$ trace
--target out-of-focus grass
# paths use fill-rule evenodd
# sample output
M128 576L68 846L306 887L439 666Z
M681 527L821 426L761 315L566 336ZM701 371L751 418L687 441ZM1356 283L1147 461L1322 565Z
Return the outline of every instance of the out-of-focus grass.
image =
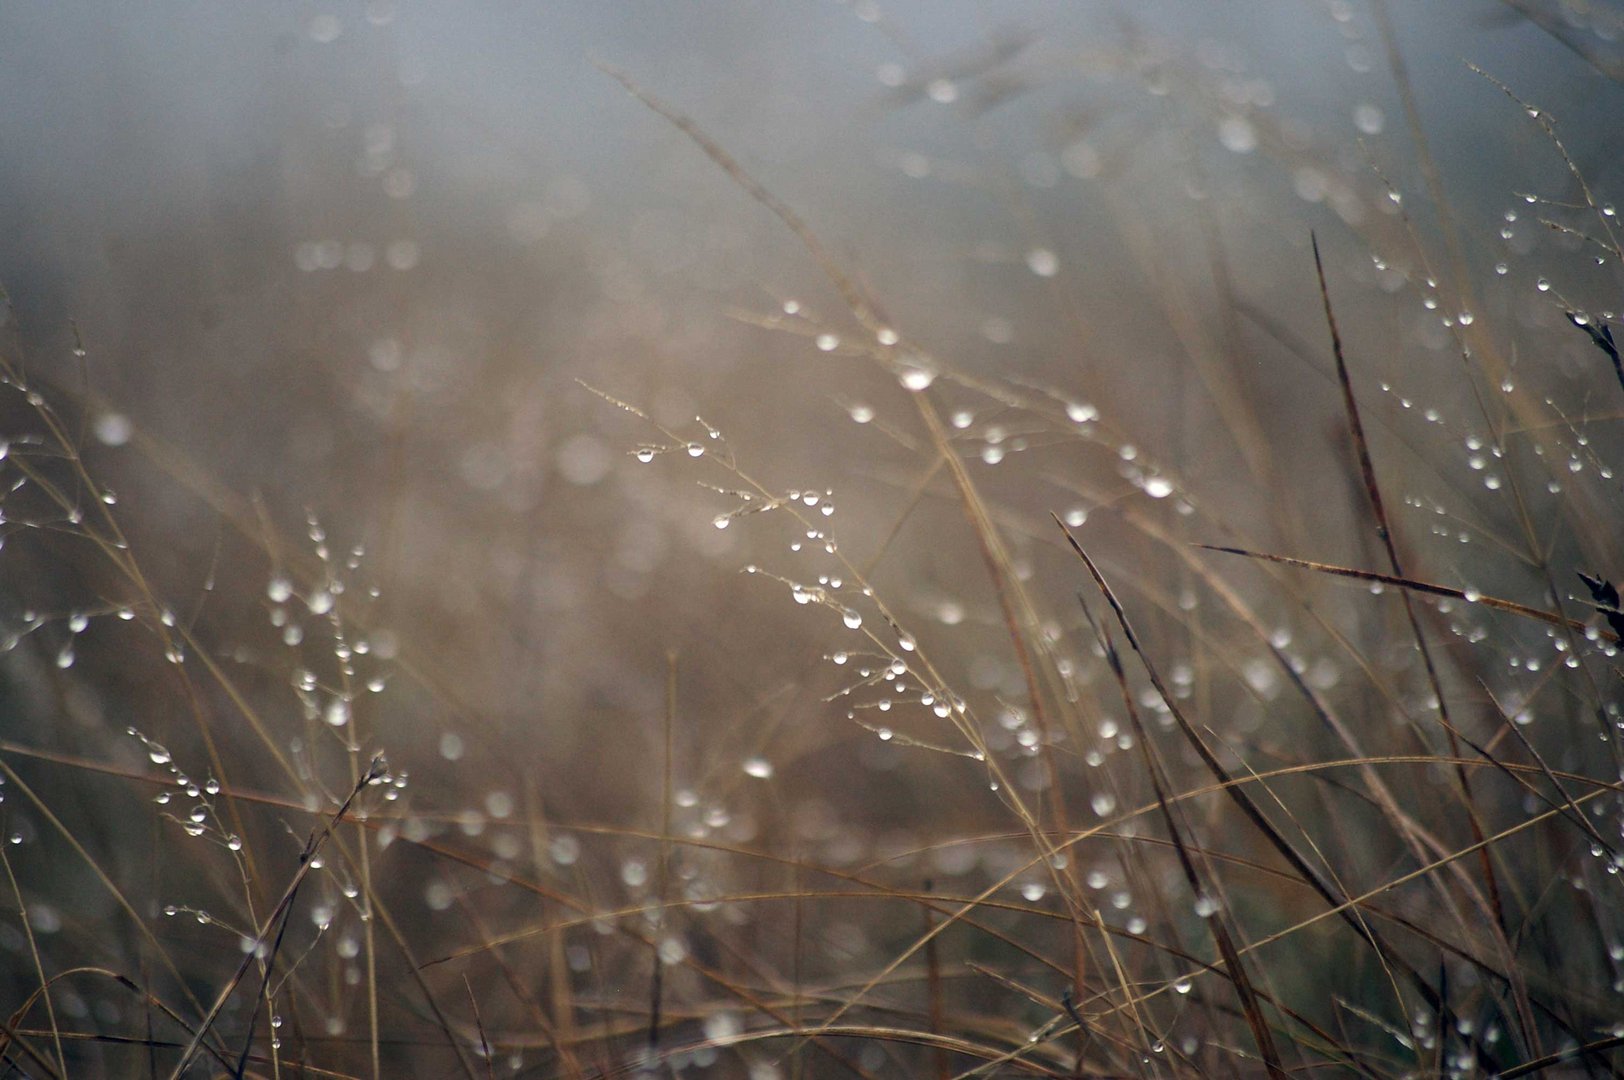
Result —
M3 900L0 1052L18 1075L1057 1075L1609 1075L1617 1071L1624 940L1619 890L1618 526L1617 228L1599 133L1575 129L1478 72L1486 126L1547 160L1535 183L1453 182L1438 160L1402 29L1379 4L1367 15L1334 5L1324 23L1386 72L1389 106L1345 102L1357 139L1305 124L1286 91L1228 55L1117 19L1108 48L992 36L982 48L884 69L877 115L935 102L972 133L976 161L903 148L880 163L916 183L942 238L988 230L979 200L1013 223L920 279L998 298L960 306L875 283L838 220L816 219L736 148L626 72L626 122L714 170L686 175L733 191L741 230L798 244L817 279L655 295L628 260L571 261L595 244L568 184L506 222L522 249L442 225L434 241L296 243L297 289L246 261L219 306L281 296L280 318L185 306L128 320L143 349L210 348L218 325L261 327L260 356L192 369L149 397L100 375L101 342L73 327L64 344L10 303L3 408ZM652 218L631 245L676 277L729 251L726 225L697 250ZM1608 73L1601 23L1560 30L1580 87ZM118 244L119 272L160 279L178 261L158 239ZM368 128L362 175L394 179L393 135ZM1040 131L1024 155L1003 143L1011 115ZM709 348L717 368L688 377L674 357ZM1093 83L1123 111L1096 116L1077 87ZM1055 226L1056 206L1089 218L1087 231Z

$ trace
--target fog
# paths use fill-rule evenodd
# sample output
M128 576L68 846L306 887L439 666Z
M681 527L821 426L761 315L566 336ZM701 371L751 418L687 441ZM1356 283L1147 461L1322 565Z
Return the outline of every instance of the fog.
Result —
M1610 699L1612 649L1576 574L1618 570L1617 375L1592 329L1616 318L1624 12L1600 3L1094 3L776 0L709 2L118 4L73 1L0 6L0 261L9 381L1 444L13 448L0 561L4 755L45 797L14 809L24 893L53 913L52 956L126 970L156 955L133 930L98 943L92 923L123 910L69 866L42 806L52 804L149 920L166 906L269 909L315 813L330 813L376 751L399 778L372 859L417 958L383 960L396 975L486 937L443 913L526 926L538 895L577 915L647 902L662 832L904 883L963 876L969 894L1018 865L1034 821L1100 820L1151 798L1094 622L1106 608L1054 518L1094 556L1231 766L1444 749L1431 717L1442 694L1471 738L1549 701L1556 768L1607 773L1614 751L1587 729ZM581 1059L499 993L489 958L431 969L427 984L461 1002L469 972L517 1070L563 1075L633 1059L613 1007L645 1009L642 959L562 934L531 958L578 995ZM857 915L819 907L807 977L860 983L909 946L919 911ZM316 940L300 1050L366 1075L365 1017L340 1003L357 955ZM196 855L152 801L153 771L270 800L207 819L277 869L240 873L217 850ZM1439 582L1442 609L1407 619L1396 591L1191 551L1204 542ZM1330 346L1310 237L1324 250L1327 284L1398 548L1382 546ZM680 946L713 970L788 971L769 921L745 914ZM155 919L167 948L203 957L165 985L216 988L238 945ZM687 869L691 896L805 885L707 854ZM371 1024L403 1070L422 1005L402 988ZM1417 849L1374 827L1347 842L1354 878L1402 863ZM682 1025L722 1007L683 951L667 988ZM1013 828L1017 838L978 858L902 853ZM1547 623L1450 605L1449 591L1558 612ZM1333 699L1371 743L1356 752L1314 726L1326 707ZM1272 858L1257 839L1214 810L1203 820L1243 858ZM1170 741L1174 718L1135 673L1132 691ZM1205 781L1197 755L1167 749L1181 791ZM988 1046L1045 1020L1021 999ZM5 970L38 985L26 947L7 936ZM477 854L451 870L395 838ZM1506 871L1513 892L1549 871L1538 852ZM231 1037L270 1036L244 993ZM1507 821L1526 794L1507 783L1484 802ZM1314 793L1306 819L1334 834L1340 818ZM1281 993L1330 999L1321 984L1280 975ZM363 909L334 879L319 887L342 914ZM952 1001L972 1013L997 994L973 985ZM1140 870L1183 889L1163 853ZM1161 925L1123 902L1130 934ZM1418 661L1412 626L1447 658ZM544 891L496 888L506 872Z

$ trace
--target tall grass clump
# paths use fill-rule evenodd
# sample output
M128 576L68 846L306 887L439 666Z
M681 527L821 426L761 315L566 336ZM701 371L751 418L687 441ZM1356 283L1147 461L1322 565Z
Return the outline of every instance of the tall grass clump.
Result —
M1397 1077L1613 1076L1624 1067L1624 732L1619 673L1624 503L1614 471L1624 380L1616 333L1621 247L1609 133L1624 114L1615 17L1584 5L1509 4L1486 18L1544 64L1508 60L1489 30L1383 4L1314 6L1292 48L1260 56L1223 44L1245 13L1090 15L1085 35L996 30L955 51L868 2L834 9L890 57L852 111L883 145L857 164L830 134L800 170L660 88L661 63L582 67L643 157L609 192L570 176L511 201L520 169L407 156L438 114L364 96L353 115L289 98L362 149L313 140L288 171L333 219L367 240L284 239L266 206L177 240L120 238L95 305L54 327L37 286L7 296L0 402L0 878L0 1057L14 1076ZM160 283L202 249L221 265L199 316ZM293 253L291 273L218 253L259 228ZM303 28L322 47L351 41L336 15ZM845 218L820 190L859 191ZM397 18L370 4L367 34ZM500 227L468 207L504 203Z

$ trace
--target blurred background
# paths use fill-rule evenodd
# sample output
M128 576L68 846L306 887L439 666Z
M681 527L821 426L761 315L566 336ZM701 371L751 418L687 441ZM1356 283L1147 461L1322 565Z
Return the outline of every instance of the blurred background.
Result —
M1023 838L914 854L928 844L1021 829L965 742L917 696L958 694L1029 797L1093 823L1148 796L1115 693L1074 597L1087 580L1047 515L1065 519L1123 592L1152 652L1203 717L1261 763L1337 756L1268 658L1271 642L1377 742L1434 708L1398 608L1355 586L1174 552L1198 540L1386 571L1352 455L1308 241L1317 232L1388 502L1414 576L1592 619L1573 570L1616 574L1618 376L1563 311L1610 321L1618 289L1607 192L1618 190L1624 10L1602 2L1185 4L918 2L429 4L375 1L274 5L14 3L0 11L0 270L13 375L59 411L56 431L22 394L10 394L0 621L12 646L0 670L0 738L40 801L7 794L6 827L47 966L156 970L159 941L206 1004L240 956L233 932L273 905L318 808L330 811L374 750L400 775L390 828L475 855L474 870L390 845L371 857L417 963L534 922L555 904L506 881L518 874L600 912L646 901L660 860L659 830L887 878L984 887L1031 856ZM1565 769L1614 756L1591 729L1614 684L1603 663L1572 690L1541 624L1447 611L1428 616L1467 725L1550 704ZM727 933L650 931L674 971L690 956L764 986L865 977L919 933L919 915L830 905L809 918L807 956L775 939L759 907L739 906ZM319 882L318 918L298 917L310 958L282 999L302 1054L365 1074L367 1011L352 998L364 924L353 866ZM520 981L570 983L588 1060L621 1063L647 1005L647 957L578 932L547 937ZM905 383L917 372L997 524L1045 645L1056 729L1033 734L1029 688L977 538ZM483 953L426 971L466 1029L466 973L519 1071L568 1074L583 1066L531 1023ZM604 67L686 116L802 219L895 335L876 340L785 225ZM437 1042L401 952L379 943L387 1062ZM781 865L693 851L678 861L688 894L813 887ZM134 998L73 982L57 1004L81 1028L139 1027ZM712 1041L756 1015L712 1010L714 986L684 967L668 990ZM963 999L1024 1029L1046 1018L1032 1003L967 986ZM1271 640L1240 633L1202 574L1231 581ZM35 987L30 942L8 925L0 939L10 986ZM45 805L124 890L128 911L72 856ZM205 779L286 802L235 807L183 789ZM1380 838L1348 845L1352 879L1403 853ZM137 589L98 514L102 486L142 576ZM933 669L884 678L906 639ZM136 774L180 783L172 806ZM224 843L234 836L260 859L252 874ZM197 923L159 917L165 906L208 911ZM230 1014L246 1038L250 994Z

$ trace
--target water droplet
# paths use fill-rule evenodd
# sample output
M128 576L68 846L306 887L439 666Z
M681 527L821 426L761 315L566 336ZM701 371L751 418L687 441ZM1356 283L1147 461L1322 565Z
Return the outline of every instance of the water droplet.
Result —
M832 351L837 348L840 342L837 335L830 333L824 333L817 336L815 340L816 347L820 350L827 352Z
M335 727L342 727L349 723L351 716L351 708L349 702L342 698L334 698L329 704L323 715L325 722L329 725Z
M1148 496L1157 499L1165 498L1173 492L1173 484L1164 477L1149 477L1144 482L1143 489Z
M637 450L635 455L638 461L644 463L648 463L652 461L655 456L655 452L652 448L644 447Z
M842 615L843 621L847 628L855 630L862 626L862 616L854 610L850 609L846 609Z
M771 762L760 756L752 756L744 761L742 767L746 774L757 779L770 779L774 772L774 767Z
M1258 142L1256 133L1251 123L1242 116L1230 115L1221 120L1218 126L1218 134L1220 142L1227 150L1240 154L1246 154L1256 149Z
M561 866L573 865L579 858L581 851L580 841L574 836L566 833L554 836L549 845L549 855L555 863Z
M1031 272L1037 276L1046 278L1053 277L1057 274L1059 267L1058 257L1055 252L1047 248L1033 248L1026 253L1026 263Z
M123 446L128 443L133 434L133 426L130 420L122 414L114 412L107 412L99 415L95 421L94 430L96 438L105 445L113 447Z
M1373 104L1363 103L1355 108L1353 116L1355 125L1362 134L1373 136L1381 133L1385 126L1385 117L1383 111Z
M902 386L910 391L917 392L925 390L934 382L936 375L931 368L920 363L906 363L898 366L898 376Z

